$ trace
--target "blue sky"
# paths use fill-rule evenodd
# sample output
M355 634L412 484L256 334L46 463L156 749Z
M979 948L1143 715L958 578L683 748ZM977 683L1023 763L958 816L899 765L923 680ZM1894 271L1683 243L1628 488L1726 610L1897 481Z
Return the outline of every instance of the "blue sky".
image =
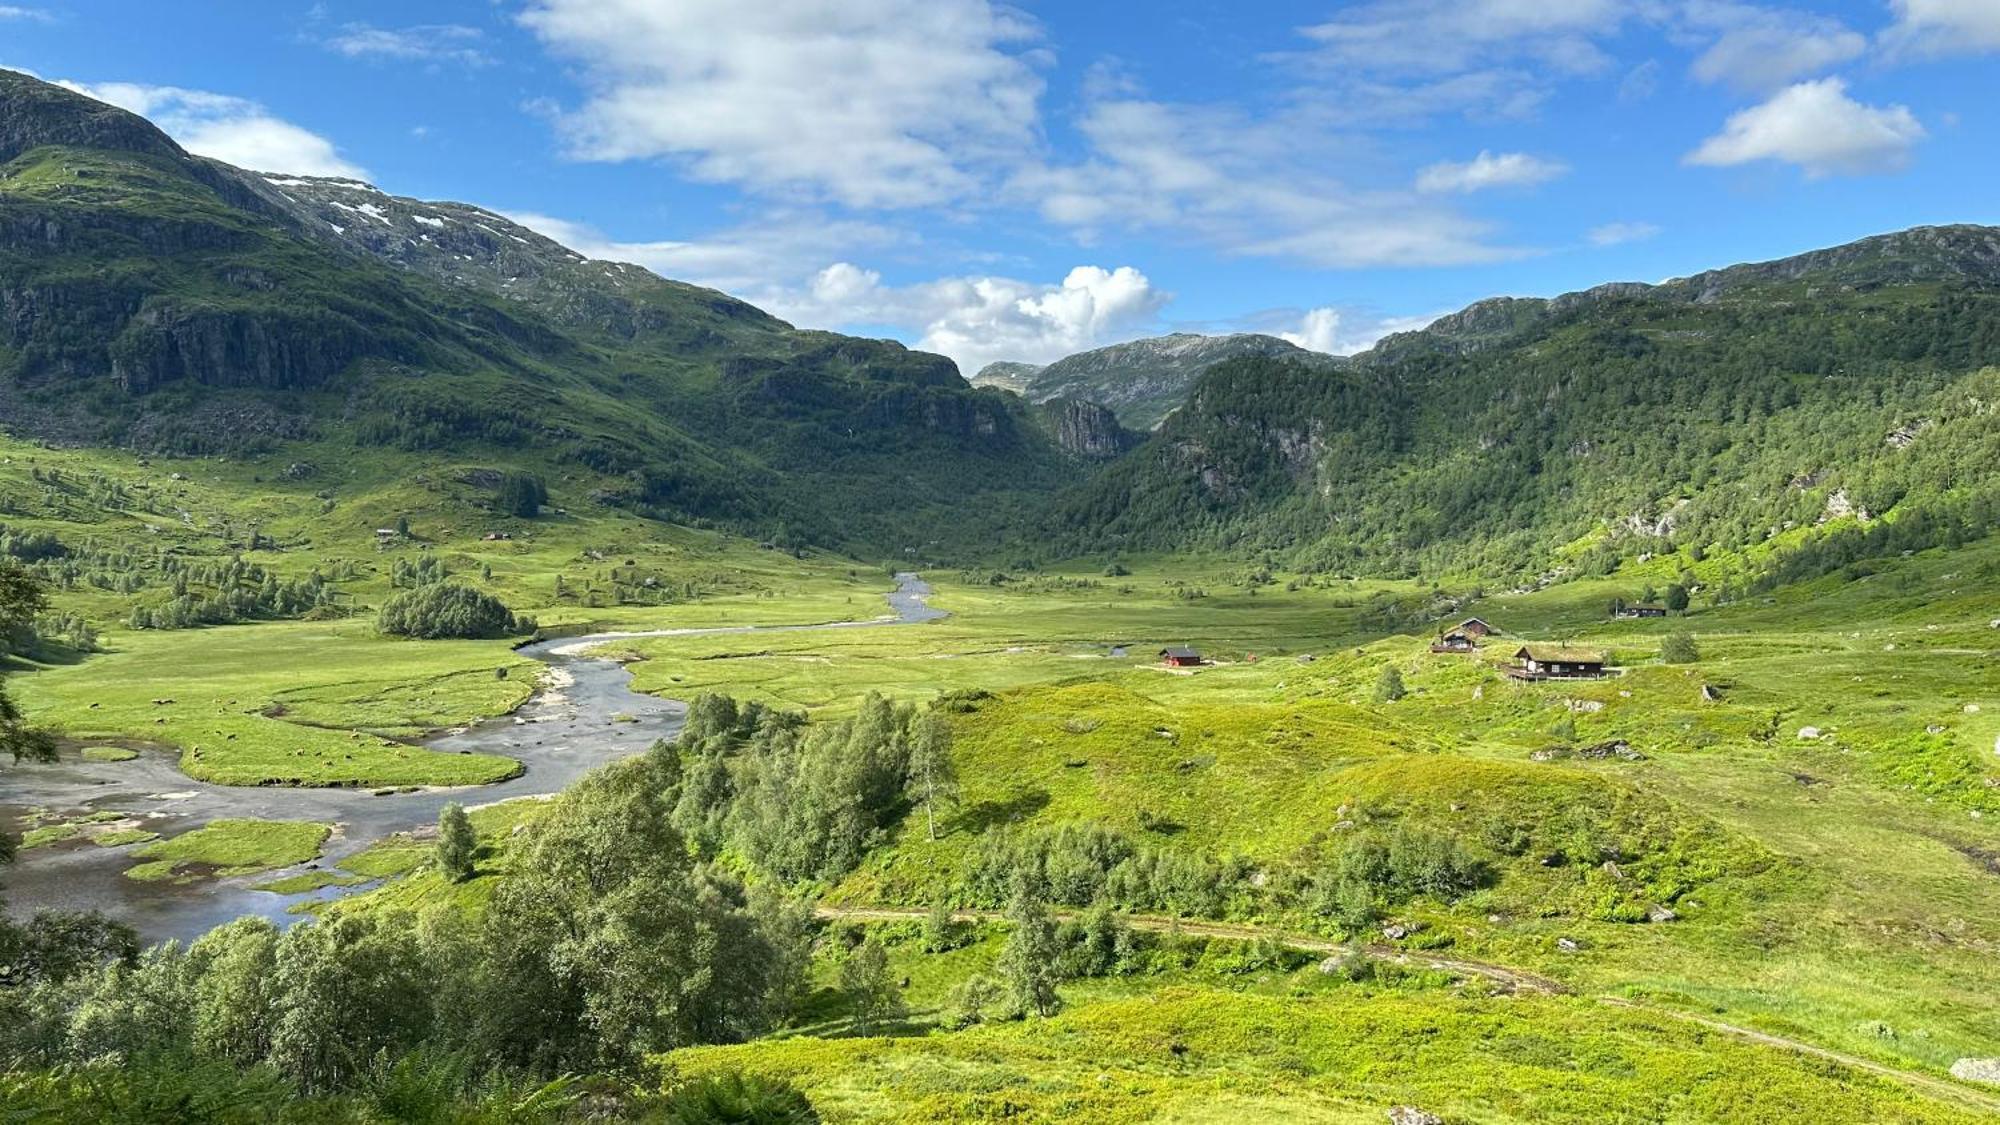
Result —
M1278 332L1340 352L1488 295L1549 295L1610 280L1655 280L1925 223L2000 221L2000 0L1859 0L1810 4L1724 0L1418 0L993 4L985 0L538 0L173 4L71 0L0 1L0 60L148 114L190 148L266 171L362 175L393 193L473 202L519 218L583 250L732 291L801 324L891 336L950 354L968 369L1000 357L1044 362L1076 349L1169 330Z

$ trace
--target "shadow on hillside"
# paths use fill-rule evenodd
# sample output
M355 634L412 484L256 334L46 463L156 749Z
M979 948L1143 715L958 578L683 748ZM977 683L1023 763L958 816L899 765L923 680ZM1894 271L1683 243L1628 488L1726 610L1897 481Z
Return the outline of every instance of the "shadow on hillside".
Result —
M984 801L963 810L951 823L953 831L963 830L976 835L994 827L1027 819L1047 807L1052 800L1048 791L1040 789L1018 795L1004 802Z

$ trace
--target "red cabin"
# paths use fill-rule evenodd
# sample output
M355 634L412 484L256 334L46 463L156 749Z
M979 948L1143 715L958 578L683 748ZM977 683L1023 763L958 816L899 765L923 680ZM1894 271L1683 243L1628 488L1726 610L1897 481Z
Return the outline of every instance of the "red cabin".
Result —
M1197 650L1186 647L1173 647L1162 650L1159 655L1165 666L1176 668L1189 668L1203 666L1206 662Z

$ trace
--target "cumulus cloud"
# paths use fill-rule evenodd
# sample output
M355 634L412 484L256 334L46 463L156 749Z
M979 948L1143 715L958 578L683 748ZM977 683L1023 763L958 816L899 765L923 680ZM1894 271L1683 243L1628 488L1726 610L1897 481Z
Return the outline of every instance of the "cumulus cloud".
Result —
M861 207L945 204L977 192L984 170L1037 145L1038 100L1043 90L1035 45L1039 32L1026 18L982 0L856 0L832 5L813 0L679 0L535 0L520 18L546 45L577 63L591 92L582 106L561 116L573 156L593 161L673 158L698 179L808 195Z
M472 66L490 65L494 60L479 46L484 36L477 28L452 24L421 25L397 29L380 28L364 23L351 23L323 39L323 45L338 54L354 59L459 63Z
M1898 19L1883 35L1883 42L1893 53L1909 55L1941 55L2000 51L2000 7L1989 0L1891 0Z
M1831 78L1792 85L1762 104L1733 115L1721 131L1685 158L1688 164L1728 167L1767 159L1795 164L1813 179L1836 174L1854 175L1894 171L1907 166L1913 147L1927 134L1910 109L1902 106L1870 107L1849 97L1844 81Z
M1608 247L1649 240L1658 236L1662 229L1654 224L1646 222L1613 222L1598 226L1589 231L1587 237L1591 244L1598 247Z
M1731 4L1695 5L1694 18L1720 26L1720 35L1694 62L1691 73L1703 83L1726 85L1752 93L1763 93L1860 57L1867 50L1867 39L1834 19L1798 12L1764 9Z
M944 278L905 286L885 286L877 272L838 262L821 271L795 299L778 301L780 314L801 324L871 324L897 328L919 348L950 356L968 376L996 359L1043 363L1129 337L1152 324L1169 297L1154 287L1143 273L1131 267L1077 266L1059 283L1041 283L994 276Z
M11 5L0 5L0 21L23 21L50 22L53 18L51 14L44 10Z
M1499 187L1536 185L1562 176L1569 169L1561 163L1522 153L1494 153L1482 150L1472 161L1461 163L1444 162L1429 166L1419 173L1416 183L1418 191L1428 193L1469 193Z
M1331 307L1321 307L1308 310L1304 315L1297 330L1278 333L1281 339L1308 350L1333 355L1340 342L1341 315L1338 309Z
M148 118L188 150L250 170L365 179L366 170L342 157L330 139L274 116L256 102L232 96L175 87L116 82L89 84L58 80L58 85Z

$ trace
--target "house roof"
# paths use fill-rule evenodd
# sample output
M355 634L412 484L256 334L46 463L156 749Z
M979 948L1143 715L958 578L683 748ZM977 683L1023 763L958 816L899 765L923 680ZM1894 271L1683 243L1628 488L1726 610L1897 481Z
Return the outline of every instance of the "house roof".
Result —
M1480 618L1476 617L1472 617L1465 620L1459 624L1458 628L1466 628L1476 626L1494 632L1498 632L1491 624Z
M1544 663L1563 663L1604 664L1606 657L1602 650L1544 644L1523 645L1516 656Z
M1170 659L1200 659L1199 651L1186 647L1169 647L1161 651L1161 656Z

